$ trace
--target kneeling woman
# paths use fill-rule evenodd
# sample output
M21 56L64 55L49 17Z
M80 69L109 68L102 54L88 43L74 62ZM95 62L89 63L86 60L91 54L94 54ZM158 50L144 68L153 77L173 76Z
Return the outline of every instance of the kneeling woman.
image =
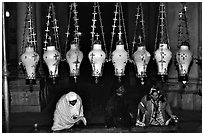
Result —
M83 112L83 108L82 101L79 95L78 95L74 92L69 92L61 97L58 102L56 106L56 108L54 114L54 122L52 128L53 132L58 131L66 129L70 129L75 124L80 122L81 120L86 126L87 122L86 119L84 116Z
M142 98L138 106L138 112L137 117L136 126L144 126L153 125L157 126L158 125L162 126L165 125L169 125L169 122L177 122L177 118L178 119L175 115L172 115L172 111L170 107L170 106L166 100L166 99L157 89L153 88L151 88L150 93ZM141 116L142 113L142 118Z
M132 120L133 116L131 112L130 113L130 108L128 103L126 102L125 93L126 92L124 86L122 85L120 85L115 91L113 95L109 99L105 108L105 124L107 128L113 128L111 127L120 128L130 128L132 125Z

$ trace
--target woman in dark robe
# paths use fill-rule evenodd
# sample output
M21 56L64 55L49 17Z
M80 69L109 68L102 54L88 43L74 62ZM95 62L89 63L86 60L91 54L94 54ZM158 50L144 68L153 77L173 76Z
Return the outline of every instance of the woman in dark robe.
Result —
M116 128L126 128L131 127L132 123L132 115L129 110L129 106L125 96L125 89L123 85L120 85L115 91L108 101L105 108L105 123L107 128L115 127Z

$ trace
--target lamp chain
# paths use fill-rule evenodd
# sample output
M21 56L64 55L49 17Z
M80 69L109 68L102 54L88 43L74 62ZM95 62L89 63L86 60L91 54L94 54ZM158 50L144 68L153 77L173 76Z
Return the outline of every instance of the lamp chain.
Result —
M162 2L160 2L159 8L159 12L157 24L156 38L155 39L154 52L156 51L158 42L159 34L160 32L160 37L159 41L160 39L159 43L166 43L169 50L170 48L169 44L168 46L169 40L167 28L166 13L165 8L165 4ZM159 33L159 29L160 27L160 31ZM160 23L161 21L161 25Z
M105 40L105 35L103 29L102 21L100 9L99 3L97 2L98 11L100 23L101 30L102 38L104 44L104 48L106 56L106 60L107 58L107 50Z
M54 34L53 34L55 38L55 42L54 40L56 48L58 50L59 50L60 53L60 49L59 40L58 31L59 27L57 25L57 21L59 20L56 19L56 15L53 3L51 3L52 11L53 18L52 23L53 21L53 27L52 27L54 31Z
M50 20L52 17L53 27L52 27L54 34L53 33L54 37L54 40L56 49L60 51L59 39L58 32L59 27L57 26L57 22L58 20L56 19L56 15L53 3L50 3L48 11L48 15L46 16L48 19L46 24L47 26L45 31L45 35L44 48L43 48L45 52L46 50L48 42L49 43L51 44L52 43L52 39L51 35L49 35L50 30L49 29L50 24ZM48 40L49 38L49 42Z
M144 42L146 38L145 31L144 27L145 29L144 24L144 15L142 5L140 2L141 12L142 22L142 26L143 38Z
M182 43L182 42L187 41L185 42L190 42L188 28L188 24L186 10L187 12L187 7L184 3L184 2L181 3L182 9L181 13L180 11L179 13L179 17L180 23L178 26L179 26L178 35L178 49Z
M127 48L128 56L128 60L131 61L129 57L129 46L128 48L129 45L128 44L126 31L125 27L125 23L124 19L122 5L120 1L120 8L122 19L123 27L125 39L125 43Z
M65 48L64 59L61 61L65 61L66 59L66 53L69 39L70 31L71 20L72 14L73 12L74 27L74 32L73 30L74 34L74 40L77 45L79 45L79 36L81 36L81 32L79 32L79 28L78 21L79 20L77 16L77 12L78 13L76 8L77 6L78 5L74 2L70 5L70 9L68 21L67 32L65 33L66 35Z
M32 13L31 9L32 9L30 1L28 5L28 9L29 21L28 19L29 25L29 29L28 27L29 31L30 41L29 41L32 47L33 46L34 47L34 51L37 51L36 42L37 44L36 37L35 39L36 34L34 30L33 22Z
M97 37L97 41L99 36L98 33L95 33L96 25L96 20L97 22L96 17L96 16L98 13L100 25L102 37L102 39L104 46L106 57L107 59L107 51L106 46L104 33L103 28L101 15L99 3L98 2L94 2L94 7L93 5L94 9L94 10L92 14L93 14L92 25L91 24L92 30L92 32L90 32L92 37L91 40L92 44L92 48L93 48L94 40L95 35ZM97 13L96 10L96 9L98 9Z
M157 23L157 27L155 40L154 47L154 53L156 51L157 47L158 34L159 30L159 24L160 16L160 12L158 15ZM153 61L155 59L153 56ZM160 9L160 4L159 7Z
M166 21L165 21L166 35L167 40L166 38L167 42L168 49L170 49L170 45L168 44L170 43L169 40L168 30L167 26L168 28L167 21L168 23L167 18L165 6L164 4L164 17Z
M118 36L119 40L122 40L122 32L121 27L122 29L121 22L121 13L120 4L119 7L119 15L118 22L119 20L118 29L119 29Z
M139 12L140 8L139 5L137 8L137 12L135 16L136 16L135 27L133 40L132 45L133 43L132 48L131 54L132 56L134 52L134 48L136 43L136 34L137 30L138 20L140 15Z
M25 39L26 37L25 36L27 25L28 11L28 3L26 3L26 10L24 22L24 27L23 31L24 29L23 34L22 42L21 49L21 54L19 55L22 55L24 53L25 49Z
M114 24L112 26L113 29L111 35L112 33L111 43L109 55L109 59L107 60L111 61L111 56L113 43L113 39L115 34L115 29L117 26L116 27L117 16L118 12L119 14L118 10L119 6L117 2L115 6L114 19L113 17Z
M73 5L74 9L73 8L74 18L73 16L75 29L74 32L74 38L75 42L79 45L79 36L82 34L77 30L79 29L78 20L79 20L77 16L77 12L78 13L76 9L77 5L74 1Z
M94 12L92 13L93 15L92 23L91 27L92 27L91 37L91 41L92 43L91 44L93 49L94 38L95 34L96 22L97 21L96 18L96 13L97 15L96 10L96 2L94 2L94 7L93 5L94 9Z
M144 42L145 40L145 36L144 21L144 17L143 12L142 5L141 2L137 8L137 12L135 16L136 16L135 27L134 35L133 40L133 42L131 43L133 43L131 55L133 55L136 42L137 30L139 19L139 17L141 17L141 21L140 21L142 25L141 30L142 28L142 37L141 34L138 38L139 40L139 44L142 43L142 38Z
M72 9L73 7L71 3L70 8L68 20L67 32L64 34L66 34L65 45L65 50L64 55L65 53L64 57L64 60L66 60L66 53L69 39L70 31L69 33L70 28L71 18Z
M25 52L25 48L26 46L30 46L34 47L34 51L37 51L37 44L36 37L35 39L36 34L34 30L32 14L31 7L32 9L31 4L31 2L26 2L26 10L24 22L23 36L22 40L21 51L21 55ZM26 40L28 41L25 41Z
M46 51L48 42L48 37L50 37L49 34L49 30L50 32L49 28L50 20L49 20L51 17L51 5L49 5L48 11L48 15L45 17L47 17L47 21L46 26L45 35L44 48L43 47L44 51Z

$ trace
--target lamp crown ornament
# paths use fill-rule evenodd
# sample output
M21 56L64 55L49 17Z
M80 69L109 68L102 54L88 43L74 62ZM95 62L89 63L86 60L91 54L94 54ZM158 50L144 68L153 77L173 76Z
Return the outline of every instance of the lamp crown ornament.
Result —
M98 2L95 2L93 8L94 8L93 15L92 24L91 26L92 30L91 32L92 50L89 52L88 57L92 67L92 76L96 77L95 78L95 83L98 83L98 77L101 77L103 73L104 62L105 64L106 60L104 59L107 59L107 51L106 46L104 33L103 28L101 14L100 10L100 6ZM102 37L102 43L99 39L99 33L94 32L98 29L97 24L99 25L100 25L100 29ZM104 47L105 52L102 50L102 44ZM97 22L97 14L98 16L99 24ZM96 36L96 40L95 38Z
M154 55L155 61L156 59L157 67L158 70L157 75L163 80L161 81L165 81L167 79L168 73L168 68L170 61L172 57L172 52L170 51L169 40L168 34L167 23L165 7L165 3L161 2L159 7L159 11L157 27L157 31L156 35L155 46L154 51L155 49ZM157 51L156 49L158 45L158 47Z
M30 84L35 83L36 77L36 67L39 61L39 56L36 51L37 51L37 43L35 30L33 21L32 12L32 7L30 2L27 2L26 5L26 11L24 25L23 39L21 49L21 57L20 55L21 62L26 72L26 79L28 79Z
M135 29L132 48L132 56L133 62L137 71L136 77L137 76L141 81L142 86L144 83L144 79L147 75L146 74L147 67L150 60L151 55L150 54L146 49L145 42L145 32L144 21L144 17L143 13L142 4L140 3L137 8L136 18L135 25ZM137 49L134 53L135 43L137 47Z
M55 83L55 78L58 77L58 66L60 62L61 56L60 52L60 48L58 32L59 27L57 25L56 13L55 12L54 5L55 4L51 3L49 5L47 19L45 34L44 49L43 59L45 62L48 68L49 74L49 78L51 78L53 79L53 83ZM50 29L51 27L51 31Z
M175 61L178 71L178 75L179 79L183 84L184 85L186 84L188 80L188 76L190 65L192 61L193 56L190 50L190 41L188 29L187 14L186 15L187 7L185 4L186 3L181 3L181 12L179 12L179 17L178 34L178 47L179 49L176 54L176 61Z
M83 55L82 51L80 51L79 47L80 41L80 37L82 34L83 33L79 32L79 26L78 22L79 20L77 14L78 14L77 9L77 5L74 1L70 6L69 18L68 23L66 35L65 52L66 60L69 66L70 72L70 76L74 77L75 82L75 84L77 80L76 80L77 78L80 74L80 66L83 59ZM73 14L73 23L74 21L73 28L74 26L73 35L73 39L71 43L70 44L70 50L67 51L67 48L69 39L71 23L71 18Z
M129 52L127 38L126 34L125 23L123 14L122 5L121 3L116 3L115 8L116 6L115 12L114 10L114 15L113 22L114 20L112 27L113 28L111 42L109 57L109 61L113 61L112 62L114 66L115 76L119 77L118 78L118 80L120 83L122 75L123 76L125 76L125 67L129 59ZM116 49L112 52L113 41L115 33L115 30L118 26L118 41L116 43ZM125 46L126 44L127 51L125 50ZM117 26L116 27L116 22L119 25ZM124 39L123 38L122 34L124 35ZM125 38L125 43L124 45L124 40ZM123 29L123 34L122 32Z

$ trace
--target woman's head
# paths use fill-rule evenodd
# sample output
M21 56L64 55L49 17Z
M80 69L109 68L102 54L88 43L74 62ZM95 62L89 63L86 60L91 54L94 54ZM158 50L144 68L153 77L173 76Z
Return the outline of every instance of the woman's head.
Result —
M125 89L124 85L120 85L116 90L116 94L119 96L121 96L126 92Z
M77 100L77 94L76 93L71 91L72 92L70 92L66 95L67 101L68 101L70 105L74 106L76 104Z
M151 88L150 90L150 94L149 92L151 98L154 100L157 100L158 99L160 95L160 91L155 88Z

